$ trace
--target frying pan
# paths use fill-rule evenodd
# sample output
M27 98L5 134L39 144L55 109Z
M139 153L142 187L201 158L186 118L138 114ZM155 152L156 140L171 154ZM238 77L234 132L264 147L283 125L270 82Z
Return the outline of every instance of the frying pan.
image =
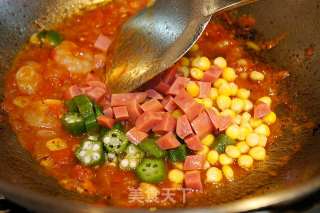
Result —
M265 60L290 71L290 76L281 82L281 88L278 95L282 93L288 93L290 104L281 104L276 108L280 119L286 119L281 128L284 132L268 150L268 160L256 169L244 180L230 184L223 189L213 190L213 195L201 201L203 205L197 208L198 212L225 212L246 211L272 205L278 205L298 199L320 188L320 133L317 126L320 120L319 108L320 104L320 51L318 50L320 42L320 0L265 0L238 10L240 14L250 14L257 18L257 30L262 33L265 38L271 38L284 32L288 36L275 48L265 54ZM42 169L33 161L31 157L19 144L7 121L6 113L1 113L0 134L0 192L4 194L10 199L33 210L44 212L141 212L145 210L130 210L105 207L99 207L85 203L90 199L66 191L59 187L56 181L46 176ZM54 22L61 21L62 17L84 6L97 2L97 0L0 0L0 84L3 88L3 76L8 69L14 57L28 37L37 30L37 22L48 26ZM312 46L316 52L310 57L306 57L305 50ZM179 211L190 212L195 210L186 208L181 210L177 209L169 212ZM311 122L315 124L313 129L311 124Z

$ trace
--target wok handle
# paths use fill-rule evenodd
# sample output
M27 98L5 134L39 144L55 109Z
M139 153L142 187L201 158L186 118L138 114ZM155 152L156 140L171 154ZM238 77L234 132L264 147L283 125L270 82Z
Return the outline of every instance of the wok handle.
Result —
M203 0L203 15L205 16L209 16L223 11L232 9L245 5L258 1L259 0Z

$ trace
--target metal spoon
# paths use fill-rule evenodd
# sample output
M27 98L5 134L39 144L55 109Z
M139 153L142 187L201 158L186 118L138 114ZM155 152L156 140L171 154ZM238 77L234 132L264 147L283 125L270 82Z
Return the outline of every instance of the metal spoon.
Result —
M144 10L124 24L116 43L111 70L107 70L106 79L113 93L126 92L134 90L160 73L171 66L190 49L200 36L213 15L225 10L234 8L251 3L257 0L157 0L153 6Z

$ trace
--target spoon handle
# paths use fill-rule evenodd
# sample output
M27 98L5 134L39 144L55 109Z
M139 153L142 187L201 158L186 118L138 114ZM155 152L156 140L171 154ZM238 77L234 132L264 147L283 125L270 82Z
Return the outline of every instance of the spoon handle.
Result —
M232 9L245 5L258 1L256 0L203 0L203 15L205 16L209 16L220 12L226 10Z

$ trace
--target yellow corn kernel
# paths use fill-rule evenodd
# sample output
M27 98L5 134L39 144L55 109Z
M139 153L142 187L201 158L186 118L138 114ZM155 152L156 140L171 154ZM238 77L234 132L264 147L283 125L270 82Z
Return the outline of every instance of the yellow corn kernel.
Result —
M190 69L189 68L185 66L182 66L178 68L178 71L185 77L189 77L190 73Z
M238 85L232 82L230 84L229 82L230 91L231 91L230 95L232 96L236 96L238 91Z
M253 49L255 51L259 52L261 49L256 43L251 41L247 41L246 44L249 49Z
M200 89L198 85L196 84L198 83L193 82L189 82L186 86L187 93L193 97L197 97L199 95Z
M62 105L63 103L63 101L56 99L47 99L43 100L43 103L47 105Z
M191 47L190 52L195 52L199 50L199 45L197 44L195 44Z
M211 66L211 64L210 60L206 57L199 57L195 58L192 62L192 66L200 69L203 71L204 71L208 70Z
M170 170L168 174L168 178L171 182L179 184L179 183L183 183L184 177L184 172L178 169L173 169L171 170Z
M270 125L274 123L275 123L277 118L275 113L273 112L271 112L263 118L263 120L266 124Z
M212 183L216 183L220 182L223 178L223 176L221 170L215 167L212 167L208 169L206 173L206 182Z
M29 105L31 101L30 100L28 97L23 96L19 96L17 97L13 100L13 104L18 107L21 108L23 108Z
M255 128L262 124L262 120L261 119L251 118L250 120L250 124L252 128Z
M232 139L237 139L239 137L240 129L238 125L234 124L233 124L229 126L226 131L226 135Z
M222 84L218 89L219 95L230 96L231 96L232 92L232 90L229 84Z
M207 146L202 146L202 149L196 153L199 155L207 156L205 155L207 155L209 151L209 147Z
M143 198L146 202L150 201L154 201L160 195L160 191L158 187L152 184L142 182L139 186L139 191L140 191Z
M231 106L231 110L232 110L237 113L241 113L244 107L244 102L243 100L238 98L234 98L233 100L232 98Z
M232 167L228 165L226 165L222 167L222 171L224 176L225 176L227 180L232 181L234 180L234 173Z
M247 112L244 112L241 117L242 117L241 123L249 123L251 118L251 114Z
M190 73L191 77L196 80L200 80L203 79L204 74L202 70L198 68L191 68Z
M233 119L233 123L237 124L238 125L242 124L241 123L242 118L241 115L237 114L239 115L236 115ZM232 109L231 111L233 112Z
M228 145L225 150L226 153L229 157L234 158L238 158L240 155L241 154L239 150L236 146L232 145Z
M38 37L38 33L34 33L30 38L29 41L31 44L40 45L40 43L41 43L39 38Z
M239 131L239 135L237 139L240 140L245 140L247 136L251 133L251 129L243 125L241 125Z
M229 156L225 154L221 154L220 156L219 154L219 163L222 165L229 165L233 163L233 159L229 157Z
M206 146L211 146L213 143L215 139L214 135L213 134L209 134L205 136L201 141L202 144Z
M207 156L207 161L212 165L214 165L218 162L219 158L219 153L217 151L213 150L209 151L209 152Z
M173 117L177 119L178 118L182 116L183 114L183 112L181 110L177 109L178 110L174 110L171 114Z
M260 161L265 160L266 156L266 152L265 148L261 147L253 147L255 148L250 149L249 154L254 160L256 160Z
M211 166L209 162L207 161L205 161L203 167L204 170L206 170L210 168Z
M222 75L223 79L224 79L229 82L232 82L236 80L237 76L237 75L234 69L230 67L228 67L224 69Z
M211 88L210 91L209 96L213 101L217 99L218 95L218 89L216 88Z
M59 138L55 138L53 139L52 139L46 142L46 147L51 151L56 151L64 149L68 147L66 142L63 139Z
M248 64L247 60L242 58L243 59L239 59L237 62L238 65L243 66L247 66Z
M270 134L270 130L268 126L264 124L259 125L257 128L255 128L254 132L258 134L267 136L267 138Z
M262 102L266 104L270 107L271 107L272 103L272 99L270 98L271 97L265 96L260 98L259 97L258 102Z
M241 168L246 169L246 170L251 168L253 164L253 158L249 155L241 155L238 159L238 164Z
M257 145L258 145L259 141L260 138L258 134L254 133L251 133L246 137L246 141L247 145L251 146L249 147L253 147Z
M183 57L180 59L180 63L182 66L186 66L186 67L190 66L190 61L187 57Z
M253 104L250 100L246 99L245 98L244 103L243 110L247 112L251 111L253 108Z
M249 98L251 93L250 90L244 89L245 88L240 88L237 93L237 96L242 99L248 99Z
M46 168L49 168L53 166L53 164L54 164L52 159L50 158L46 158L40 161L40 165Z
M250 122L242 122L240 127L243 127L248 129L250 134L252 131L253 133L253 129L249 123Z
M227 109L223 111L219 114L222 116L229 116L233 118L237 117L236 116L236 113L233 111L229 109Z
M224 79L220 78L219 79L215 81L214 86L216 88L220 88L222 85L227 84L229 83Z
M244 154L248 152L250 148L247 144L247 143L243 141L236 144L236 145L239 150L241 154Z
M177 162L173 163L173 164L176 169L183 170L184 165L182 165L184 164L180 162Z
M213 102L212 99L208 98L204 98L203 100L202 98L202 105L206 108L211 108L213 106Z
M222 110L228 109L231 105L231 98L227 96L221 95L220 94L217 98L217 100L216 100L218 108Z
M256 71L252 71L250 74L250 79L254 81L263 81L265 77L263 73L261 72Z
M264 135L259 135L260 137L259 136L259 141L258 146L263 147L265 147L267 143L267 137Z
M218 57L214 59L213 64L217 66L222 69L226 68L227 66L227 62L225 58L221 57Z

